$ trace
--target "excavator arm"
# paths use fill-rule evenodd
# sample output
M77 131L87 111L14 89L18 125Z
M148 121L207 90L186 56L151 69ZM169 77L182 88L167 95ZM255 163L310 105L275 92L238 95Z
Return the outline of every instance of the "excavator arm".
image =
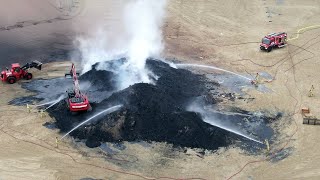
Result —
M74 88L75 97L79 97L81 96L80 93L79 83L78 79L79 73L76 72L75 66L73 63L71 67L70 73L66 73L65 76L67 78L73 78Z
M36 60L35 60L30 63L28 63L21 67L22 70L26 70L31 68L35 68L39 70L41 70L42 64L42 63Z

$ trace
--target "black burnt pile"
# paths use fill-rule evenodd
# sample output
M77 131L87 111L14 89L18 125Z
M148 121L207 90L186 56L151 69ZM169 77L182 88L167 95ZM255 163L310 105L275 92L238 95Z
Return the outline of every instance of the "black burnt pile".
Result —
M83 86L81 89L84 89L90 100L90 102L98 103L110 96L115 89L115 79L114 81L115 74L109 71L99 70L96 69L97 64L93 66L92 70L80 76L79 79L81 81L80 85Z
M57 126L62 132L66 132L76 125L95 114L115 105L122 104L123 106L119 111L96 118L90 123L79 128L70 134L71 136L81 139L87 139L87 145L90 147L98 146L100 142L134 141L139 140L165 142L171 143L178 146L214 149L230 144L236 136L222 129L213 126L203 121L200 114L194 112L186 111L186 107L196 98L201 98L207 95L209 91L206 87L207 82L203 76L194 74L187 70L181 69L176 69L163 62L154 60L148 60L146 65L148 69L155 74L154 84L138 83L131 86L121 91L114 92L115 76L112 72L96 70L97 65L94 65L92 70L81 76L81 83L88 80L91 84L92 88L90 96L94 96L96 92L114 91L111 95L105 98L96 93L100 100L92 104L93 108L92 112L83 113L75 115L70 114L66 107L65 101L62 101L52 108L48 110L49 114L56 119Z

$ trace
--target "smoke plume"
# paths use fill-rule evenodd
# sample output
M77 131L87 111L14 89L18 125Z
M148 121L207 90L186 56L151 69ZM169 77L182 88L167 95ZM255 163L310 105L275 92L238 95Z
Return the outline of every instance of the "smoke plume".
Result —
M120 24L121 30L116 34L108 32L119 28L112 28L108 31L101 29L95 32L93 36L88 38L80 37L77 40L79 48L81 52L82 61L81 62L83 69L82 73L89 71L92 65L98 62L103 62L122 57L126 57L127 61L116 69L112 69L113 72L116 71L118 75L118 88L123 89L135 83L141 82L150 83L150 72L145 67L146 60L150 57L159 57L164 47L162 37L162 26L165 14L166 0L131 0L126 2L120 20ZM99 67L100 69L109 70L108 67L104 67L102 63Z

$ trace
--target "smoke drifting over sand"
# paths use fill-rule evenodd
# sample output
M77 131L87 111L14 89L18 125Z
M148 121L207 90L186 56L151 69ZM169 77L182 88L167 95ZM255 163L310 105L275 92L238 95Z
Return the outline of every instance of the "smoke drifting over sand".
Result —
M114 71L118 74L117 85L119 89L123 89L135 83L141 82L150 83L151 81L149 77L150 73L145 67L145 64L148 57L160 57L164 46L162 39L162 26L165 15L166 0L148 1L150 0L131 0L125 4L122 15L120 25L124 29L115 37L108 37L109 32L103 29L95 30L96 32L93 37L87 38L80 37L77 39L79 51L81 51L83 72L84 73L90 70L92 65L98 62L103 62L121 57L126 57L127 61L115 69L109 69L109 67L101 65L99 68L106 70Z

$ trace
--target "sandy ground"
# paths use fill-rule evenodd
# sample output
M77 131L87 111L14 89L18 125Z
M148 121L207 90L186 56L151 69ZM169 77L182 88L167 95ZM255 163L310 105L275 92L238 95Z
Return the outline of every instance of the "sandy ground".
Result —
M186 62L213 65L246 75L264 71L272 75L276 80L263 84L273 92L263 93L254 89L246 89L248 96L256 98L250 102L236 101L234 105L250 110L284 111L285 115L277 125L280 130L276 143L271 146L271 152L276 152L283 147L291 153L288 157L277 162L265 161L266 155L255 156L249 155L237 148L222 149L217 153L208 153L202 158L197 155L196 150L189 150L185 153L170 151L170 146L162 143L153 143L149 148L136 144L124 143L128 148L116 156L106 156L100 153L98 149L87 149L80 143L76 143L69 139L55 147L55 137L59 136L57 131L46 128L41 124L52 121L48 116L42 117L34 110L29 114L26 108L6 105L10 99L30 94L20 88L19 83L14 85L0 84L0 128L0 179L79 179L87 177L99 179L145 179L141 177L199 177L209 179L226 179L239 172L233 179L320 179L317 137L319 135L318 126L302 125L301 107L309 107L313 116L320 117L319 102L319 62L317 61L319 45L319 29L314 29L300 34L299 38L291 41L287 47L275 50L270 53L259 52L259 42L263 35L275 31L287 31L290 38L296 36L297 29L319 24L320 2L309 0L302 1L296 0L260 0L256 1L234 0L219 1L215 0L178 0L169 2L167 19L164 29L166 47L165 56L182 60ZM94 1L80 1L79 9L75 8L69 16L75 16L71 19L0 32L2 63L12 62L12 57L23 57L25 48L31 54L42 54L31 49L49 44L60 44L67 39L62 49L71 44L77 24L87 28L92 16L97 17L107 8L115 10L122 7L120 2L92 0ZM18 11L22 14L12 15L7 11L1 11L11 18L10 20L0 13L0 28L21 21L49 19L59 16L68 17L65 11L61 12L43 1L29 0L37 5L32 8L44 7L43 12L23 8ZM35 72L37 78L60 75L68 69L68 63L54 63L43 67L47 71ZM116 23L116 18L109 14L102 14L107 26ZM315 86L315 97L307 97L311 85ZM14 1L1 3L16 7ZM240 172L244 165L253 161L260 161L248 165ZM126 175L122 172L133 173L137 175ZM69 39L64 37L70 33ZM49 3L56 3L53 1L45 1ZM53 32L59 36L52 36ZM51 46L45 46L48 50ZM33 48L28 48L31 44Z

